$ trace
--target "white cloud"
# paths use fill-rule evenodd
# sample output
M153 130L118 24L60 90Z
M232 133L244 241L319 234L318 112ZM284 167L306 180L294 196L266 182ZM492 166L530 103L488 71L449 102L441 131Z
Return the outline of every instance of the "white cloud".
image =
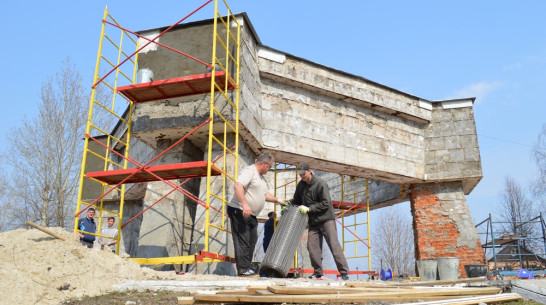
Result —
M509 65L503 66L503 70L505 71L509 71L513 70L520 69L522 68L522 64L518 62L518 63L511 64Z
M472 97L476 97L476 102L479 103L486 99L489 94L503 87L505 85L499 81L492 81L490 82L482 81L467 86L457 90L448 97L444 99L450 99Z

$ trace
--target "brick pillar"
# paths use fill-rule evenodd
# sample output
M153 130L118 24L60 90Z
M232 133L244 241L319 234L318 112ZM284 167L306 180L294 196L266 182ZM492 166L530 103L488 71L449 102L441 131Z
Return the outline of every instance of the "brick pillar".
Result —
M463 265L474 264L486 264L478 234L475 228L463 191L462 182L446 182L442 183L416 184L412 186L410 197L415 243L415 251L416 259L432 259L440 257L459 257L459 277L467 277Z

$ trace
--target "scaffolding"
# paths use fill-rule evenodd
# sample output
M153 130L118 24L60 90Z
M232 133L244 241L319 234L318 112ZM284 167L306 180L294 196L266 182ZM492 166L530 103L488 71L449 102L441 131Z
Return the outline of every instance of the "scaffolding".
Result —
M482 242L482 248L485 256L488 260L490 269L500 273L500 275L517 275L517 269L524 268L530 270L534 273L546 273L546 224L541 212L539 216L527 221L522 221L513 223L505 221L494 221L490 213L488 218L475 225ZM511 234L502 234L498 235L499 227L504 227L508 225L515 228L515 232L511 232ZM531 235L522 234L522 232L534 230L539 233ZM527 230L522 230L525 226ZM536 250L539 248L544 251Z
M337 216L338 222L341 218L341 224L344 229L342 231L342 241L343 249L346 254L346 259L359 258L367 258L368 267L368 271L371 271L371 254L370 237L369 214L369 180L355 177L348 177L341 175L341 197L339 202L334 201L333 206L342 212ZM349 183L355 183L356 187L350 190L345 187ZM353 249L352 254L347 253L349 249Z
M117 241L115 253L119 253L122 228L172 193L176 191L205 208L206 217L204 250L192 255L155 258L132 258L140 264L189 264L205 262L234 262L233 258L225 254L209 252L209 230L213 228L230 233L226 226L226 191L228 183L235 181L238 175L239 133L239 72L241 25L225 1L214 0L214 16L212 48L212 59L209 64L190 55L160 43L156 40L213 1L209 0L152 39L124 28L111 16L105 8L92 89L80 177L80 185L73 231L83 233L78 226L78 219L83 212L92 207L99 211L98 229L104 213L116 216L118 220L118 236L114 238L95 233L85 233ZM201 94L210 94L209 117L148 162L140 162L130 156L131 126L135 104ZM156 44L191 59L208 68L211 72L195 75L184 75L174 78L136 83L139 51L151 44ZM173 189L128 221L123 223L126 184L161 181ZM207 160L182 163L156 165L152 164L173 148L201 129L207 130ZM206 178L206 192L204 201L181 187L193 178ZM214 179L221 181L222 191L220 195L213 193L211 187ZM104 201L118 201L118 210L104 208ZM211 223L211 212L221 215L220 225ZM229 154L234 160L235 166L227 167L226 158ZM228 134L233 134L236 142L233 146L228 146ZM219 156L212 158L213 146L223 153ZM121 38L117 43L108 30L119 34ZM112 69L100 76L103 64ZM214 133L219 128L223 130L223 135L218 136ZM97 98L98 94L109 96L107 100ZM172 179L186 179L181 183L173 183ZM225 116L226 104L232 116ZM124 101L123 106L115 103L120 98ZM124 40L130 40L129 48ZM147 41L139 46L139 40ZM217 108L220 101L223 108Z
M371 267L371 253L370 238L369 215L369 184L367 179L340 175L340 191L339 200L331 200L336 213L336 222L340 224L341 228L342 247L347 260L366 259L367 263L367 270L351 270L348 274L376 274ZM280 163L276 163L274 169L274 195L278 198L292 198L298 182L297 166ZM298 252L295 253L294 260L294 267L288 272L296 275L301 274L312 274L315 270L302 268L298 259ZM338 270L324 270L324 274L334 274L339 276ZM274 205L274 212L277 212L277 205Z

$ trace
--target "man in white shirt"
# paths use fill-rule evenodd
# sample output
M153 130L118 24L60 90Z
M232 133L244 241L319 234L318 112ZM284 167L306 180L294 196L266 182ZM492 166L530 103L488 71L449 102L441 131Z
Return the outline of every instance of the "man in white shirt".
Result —
M111 250L111 251L115 253L116 244L117 242L118 230L115 226L114 228L115 218L113 217L109 217L108 220L108 227L103 229L101 232L101 235L110 237L113 239L110 239L102 237L99 238L99 244L101 245L101 249L104 249L104 246L108 246Z
M279 200L268 192L268 184L264 176L273 165L274 159L272 155L268 153L264 153L257 158L254 164L248 166L241 170L234 185L234 191L235 195L228 205L227 212L230 218L232 234L234 245L237 272L239 276L258 276L258 273L251 269L251 264L254 250L258 236L257 232L258 222L256 217L261 211L265 205L265 201L272 202L279 202Z

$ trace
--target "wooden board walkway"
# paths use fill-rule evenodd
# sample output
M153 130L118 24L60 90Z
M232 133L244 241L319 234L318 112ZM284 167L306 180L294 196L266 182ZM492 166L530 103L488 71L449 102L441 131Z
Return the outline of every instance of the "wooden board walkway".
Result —
M274 285L268 286L250 286L245 290L224 290L216 292L196 293L192 296L178 298L178 304L245 303L279 304L284 303L294 304L335 303L363 303L377 301L388 303L402 303L411 304L415 302L425 302L420 304L460 304L499 303L521 299L519 295L514 293L508 294L502 294L500 288L494 287L427 287L371 284L362 282L347 282L345 286L327 287L305 286L307 287Z

